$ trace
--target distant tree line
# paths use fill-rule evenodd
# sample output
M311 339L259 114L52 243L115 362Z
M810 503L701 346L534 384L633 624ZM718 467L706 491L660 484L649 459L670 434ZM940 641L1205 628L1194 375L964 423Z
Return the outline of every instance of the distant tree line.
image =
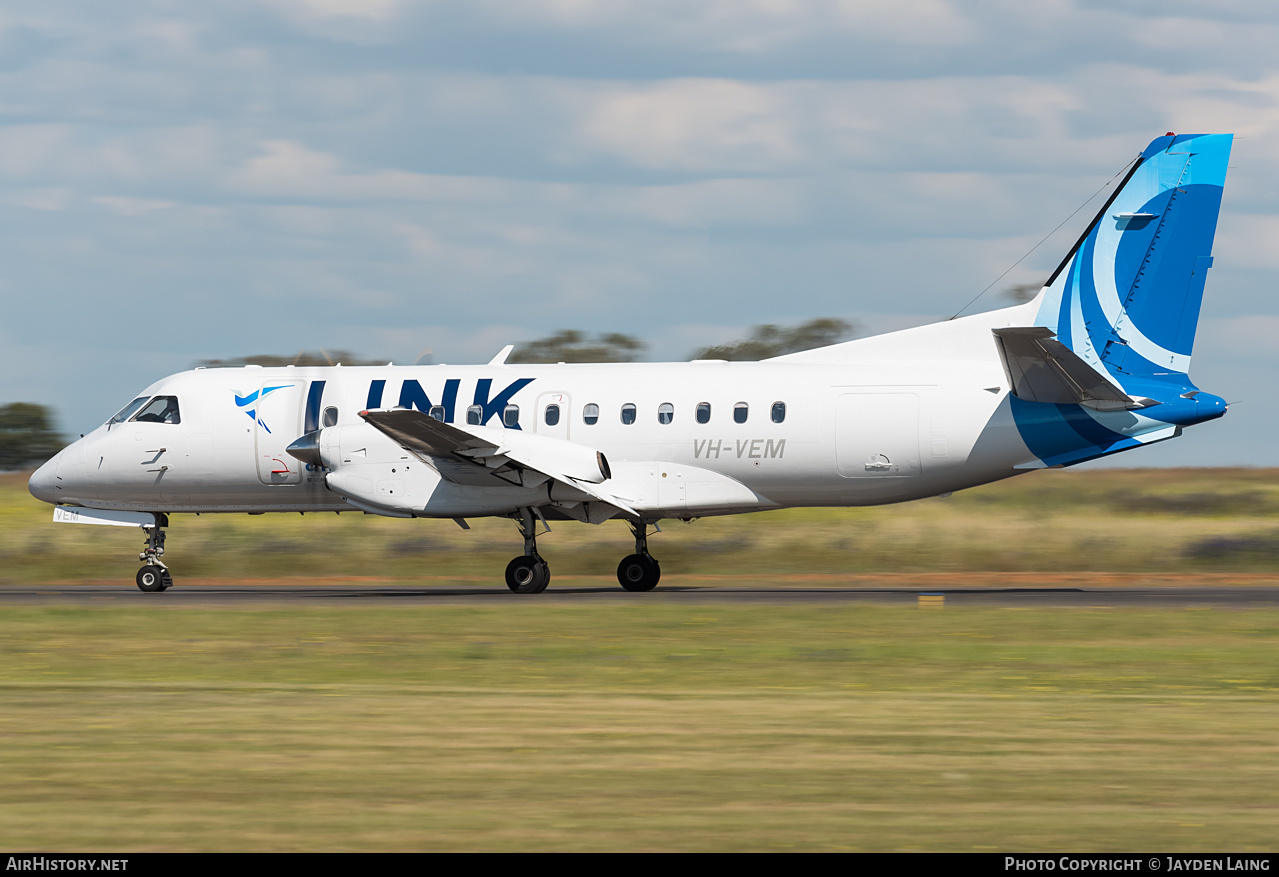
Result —
M579 330L560 330L547 337L518 345L507 361L513 363L553 363L632 362L639 356L646 345L632 336L619 333L604 333L592 339Z
M837 318L817 318L796 326L790 327L767 324L756 326L747 338L698 349L690 355L689 359L719 359L739 361L755 361L838 343L855 336L861 330L855 323ZM602 362L629 362L637 359L647 345L633 336L619 333L602 334L592 338L577 330L560 330L549 336L519 345L508 359L511 363Z
M48 408L39 404L19 402L0 406L0 471L23 469L44 463L64 447L66 442L54 427L52 414Z
M862 331L856 323L842 319L826 317L814 319L796 326L757 325L747 338L702 348L692 352L688 359L760 360L837 343L854 337ZM632 335L621 333L601 333L594 335L575 329L561 329L547 336L517 345L507 361L511 363L575 363L632 362L641 358L647 346L644 341ZM385 358L365 358L345 350L306 352L291 355L268 354L203 360L196 364L201 367L283 366L384 365L389 361Z
M385 365L390 361L384 358L374 359L365 359L345 350L324 351L303 351L293 355L264 354L216 359L208 359L197 362L197 367L217 368L222 367L241 367L245 365L259 365L264 367L299 366L331 366L339 364L347 366Z
M860 330L855 324L839 318L818 318L794 327L786 327L769 324L755 326L748 338L698 349L690 359L718 359L736 361L756 361L834 344L850 339Z

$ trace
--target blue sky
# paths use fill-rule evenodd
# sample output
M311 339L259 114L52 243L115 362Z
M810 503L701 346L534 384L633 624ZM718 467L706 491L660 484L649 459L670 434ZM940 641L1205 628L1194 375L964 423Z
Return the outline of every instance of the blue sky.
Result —
M1154 138L1165 131L1237 133L1192 375L1203 388L1238 402L1227 417L1165 445L1115 460L1126 465L1279 465L1272 379L1279 361L1279 149L1279 13L1271 3L883 0L680 2L317 0L110 4L17 1L0 10L0 400L51 403L70 433L92 428L153 380L205 358L335 347L409 363L428 350L437 362L483 362L502 346L563 328L634 333L650 341L649 359L684 359L695 347L743 336L753 324L840 315L877 332L947 317L1003 272ZM974 308L1001 306L1000 288L1043 281L1094 209L1092 205L996 285Z

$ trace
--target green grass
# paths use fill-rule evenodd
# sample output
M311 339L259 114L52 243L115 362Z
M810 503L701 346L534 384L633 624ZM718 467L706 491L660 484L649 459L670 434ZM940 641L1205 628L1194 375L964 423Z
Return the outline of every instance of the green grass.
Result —
M10 607L0 648L1 836L14 848L125 850L668 850L858 849L863 850L1269 850L1279 814L1279 756L1272 729L1279 706L1279 612L954 609L841 606L794 607L512 604L499 607L262 607L246 609Z
M790 510L666 524L649 542L668 581L681 574L953 572L1060 572L1096 570L1161 574L1180 571L1271 573L1279 559L1279 470L1206 469L1198 470L1111 470L1038 472L942 498L874 508ZM364 576L429 583L464 576L495 580L520 545L511 521L478 519L464 532L450 521L400 520L348 514L174 516L166 557L179 577ZM51 524L50 508L27 495L24 476L0 476L0 582L19 583L131 580L142 541L138 532L115 528ZM538 543L557 575L609 575L631 547L625 524L615 521L596 527L574 522L557 523Z
M1279 817L1279 610L926 609L865 605L683 605L668 601L575 604L512 598L490 606L261 603L244 608L137 606L104 595L100 606L6 605L0 642L0 836L13 848L65 850L1227 850L1270 851ZM872 509L802 510L670 524L651 540L669 585L724 573L730 582L772 582L801 573L963 575L975 583L1000 574L1047 580L1050 573L1131 581L1179 572L1194 580L1270 580L1279 554L1279 481L1274 470L1047 471L935 500ZM345 515L176 517L168 556L181 583L268 576L360 576L418 584L496 581L517 543L510 521L474 521L470 533L446 523ZM0 477L0 583L115 581L130 591L139 534L122 529L55 525L18 476ZM607 575L630 544L623 524L558 524L540 543L558 577Z

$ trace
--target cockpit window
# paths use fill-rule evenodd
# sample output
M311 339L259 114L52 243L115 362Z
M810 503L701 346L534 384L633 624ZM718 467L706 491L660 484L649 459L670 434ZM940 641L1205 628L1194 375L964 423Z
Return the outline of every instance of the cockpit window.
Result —
M108 421L108 424L114 424L126 421L131 417L147 402L150 397L140 397L135 399L123 408Z
M173 424L181 423L177 396L156 396L148 403L131 420L135 422L151 422Z

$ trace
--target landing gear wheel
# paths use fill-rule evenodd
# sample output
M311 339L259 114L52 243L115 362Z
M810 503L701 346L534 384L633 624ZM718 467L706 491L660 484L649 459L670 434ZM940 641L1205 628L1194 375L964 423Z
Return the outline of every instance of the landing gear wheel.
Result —
M505 578L508 587L512 592L522 594L536 594L545 590L550 581L549 565L539 556L520 555L511 560L506 569Z
M657 562L652 556L644 554L635 554L625 557L618 566L617 573L618 581L626 591L638 592L649 591L655 587L660 579L660 567Z
M156 592L165 590L173 582L166 568L154 565L147 565L140 568L135 577L138 588L145 592Z

